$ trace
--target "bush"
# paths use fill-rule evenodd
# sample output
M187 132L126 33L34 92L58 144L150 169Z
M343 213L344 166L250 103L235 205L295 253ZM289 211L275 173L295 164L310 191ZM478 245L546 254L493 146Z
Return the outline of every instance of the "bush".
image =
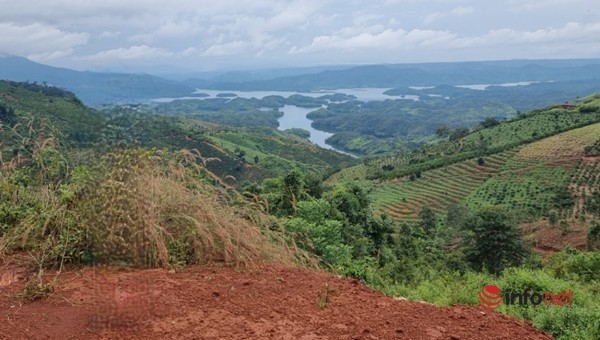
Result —
M600 225L596 221L592 221L590 225L586 241L588 250L593 251L600 251Z
M246 265L265 260L292 264L307 258L288 247L280 235L267 230L269 218L261 213L239 206L235 208L222 203L232 199L224 192L219 192L198 178L197 170L201 170L185 151L175 155L156 153L141 149L123 149L103 156L101 162L87 171L81 170L68 177L68 184L55 191L45 187L37 190L39 198L34 211L0 239L0 254L15 249L35 251L45 265L56 265L65 261L103 263L151 267L210 262L218 262L230 265Z

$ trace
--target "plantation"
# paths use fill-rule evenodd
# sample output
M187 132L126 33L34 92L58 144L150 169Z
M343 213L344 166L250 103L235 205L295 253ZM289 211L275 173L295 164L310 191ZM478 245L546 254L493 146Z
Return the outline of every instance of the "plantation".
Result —
M416 219L418 212L425 206L430 206L437 214L446 211L449 206L460 203L490 177L498 173L506 161L515 152L507 152L490 157L486 157L484 165L478 165L477 160L473 159L442 168L424 172L416 179L404 178L375 185L372 195L375 207L380 210L401 221Z

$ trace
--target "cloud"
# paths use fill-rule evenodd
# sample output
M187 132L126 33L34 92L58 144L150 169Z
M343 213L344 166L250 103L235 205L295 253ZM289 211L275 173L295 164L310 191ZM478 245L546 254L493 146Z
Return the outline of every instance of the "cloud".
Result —
M451 15L459 16L463 16L472 14L476 11L475 10L474 8L469 6L470 7L459 7L455 8L452 10L450 12Z
M44 59L70 55L73 51L75 47L87 44L90 35L86 33L77 33L64 31L58 28L37 23L25 25L7 22L8 23L0 23L0 51L12 54Z
M567 6L571 7L586 4L593 6L597 4L595 0L512 0L509 2L510 10L514 12L523 11L536 11L550 8L554 7Z
M299 48L295 46L290 49L289 53L294 54L309 53L318 51L335 49L344 51L362 49L369 49L373 52L380 50L398 50L414 48L418 46L426 47L429 46L442 46L456 39L455 35L447 31L422 30L418 29L408 31L400 29L396 30L392 29L387 29L377 32L367 32L352 36L344 34L353 30L348 29L342 30L341 34L327 35L318 36L314 38L310 45Z
M109 39L112 38L116 38L120 36L121 34L121 32L117 31L104 31L98 36L101 38Z
M469 6L470 7L457 7L453 9L448 12L437 12L431 13L425 16L423 20L424 24L430 24L443 18L453 16L464 16L473 14L475 12L474 8Z
M533 46L547 44L556 44L575 47L579 45L588 44L600 46L600 40L596 37L600 36L600 23L583 24L575 22L571 22L560 28L549 28L527 31L521 31L508 28L499 29L490 31L486 34L478 37L472 37L458 40L461 45L466 47L487 45L488 46L500 46L529 44Z
M95 54L80 57L79 59L93 62L100 65L107 65L124 61L154 60L167 58L175 56L173 52L160 48L151 47L146 45L136 45L125 48L118 48L99 52Z
M71 0L30 0L26 1L0 0L0 51L29 57L55 65L83 69L116 66L141 66L150 70L152 65L177 63L177 68L197 69L206 65L228 65L233 68L248 65L278 65L373 62L397 62L429 59L446 60L489 58L497 59L496 51L503 57L593 57L598 55L600 11L595 0L510 0L503 2L464 0L376 0L369 2L354 0L116 0L91 1Z
M515 57L535 58L533 57L548 58L542 53L551 53L555 55L566 56L577 55L577 52L590 53L600 53L600 41L596 37L600 36L600 23L586 24L572 22L558 28L550 28L527 31L507 28L491 30L484 34L472 36L462 36L448 31L426 30L415 29L409 31L400 29L394 30L389 28L376 32L369 32L350 35L351 29L346 29L331 35L323 35L315 37L310 44L302 47L294 46L288 52L289 54L344 53L361 51L374 56L391 52L411 51L423 55L427 51L435 50L442 55L447 51L457 50L482 51L496 51L504 53L511 50Z
M250 46L248 42L238 41L230 42L218 45L214 45L205 50L201 55L204 56L222 56L238 54L246 50Z

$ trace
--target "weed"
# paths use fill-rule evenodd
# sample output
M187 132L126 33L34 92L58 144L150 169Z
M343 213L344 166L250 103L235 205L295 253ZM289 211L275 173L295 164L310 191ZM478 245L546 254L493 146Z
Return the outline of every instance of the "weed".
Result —
M338 294L336 289L328 284L329 283L326 283L319 289L318 294L318 300L317 298L319 309L323 309L329 306L333 303L333 300Z

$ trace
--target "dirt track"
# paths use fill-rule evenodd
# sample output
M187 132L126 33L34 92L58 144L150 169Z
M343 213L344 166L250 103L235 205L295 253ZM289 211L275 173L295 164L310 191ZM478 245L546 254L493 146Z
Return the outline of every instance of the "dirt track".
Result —
M91 338L164 339L547 339L551 338L525 322L475 307L461 306L442 308L423 303L398 300L369 289L356 280L334 277L326 273L272 266L266 266L256 270L240 271L231 268L193 267L177 273L166 270L127 271L114 269L91 269L63 274L54 295L47 299L21 305L15 295L24 288L23 271L18 267L0 264L0 339L87 339ZM331 303L323 308L318 305L327 298Z

